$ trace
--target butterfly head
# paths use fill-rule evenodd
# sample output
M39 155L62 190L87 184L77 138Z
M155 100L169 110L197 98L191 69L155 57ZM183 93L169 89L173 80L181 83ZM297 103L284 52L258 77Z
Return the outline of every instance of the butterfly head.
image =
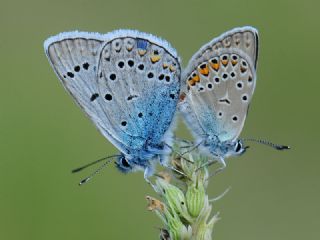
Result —
M144 170L147 166L147 162L142 160L140 157L136 157L126 156L122 154L116 159L115 163L118 170L123 173L128 173L133 172L139 170Z
M237 156L242 155L246 151L249 146L244 146L243 141L239 139L240 140L237 140L228 144L227 151L225 155L225 157L232 156Z
M127 159L124 155L120 155L115 162L116 166L118 169L120 171L124 173L128 173L133 171L134 167L134 166L129 159Z

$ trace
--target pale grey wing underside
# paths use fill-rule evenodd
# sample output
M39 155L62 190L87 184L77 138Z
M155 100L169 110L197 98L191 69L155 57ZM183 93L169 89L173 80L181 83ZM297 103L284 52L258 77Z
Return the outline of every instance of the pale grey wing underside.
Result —
M158 143L170 126L175 110L180 89L180 64L176 53L167 42L148 34L130 30L119 30L108 34L103 35L95 33L75 32L64 33L50 38L45 42L45 50L51 64L62 83L66 89L94 123L103 135L123 153L129 153L132 148L140 149L149 136L154 142ZM147 71L152 71L154 77L149 79ZM158 80L160 72L163 76L162 81ZM144 69L139 68L140 64L144 64ZM160 117L162 110L165 118ZM138 40L143 42L138 46ZM157 123L160 128L156 131ZM119 63L121 59L123 66Z
M245 27L232 30L208 43L197 52L191 60L183 74L184 78L187 83L187 89L183 101L178 105L189 127L196 136L202 139L206 136L218 136L220 141L233 140L237 138L241 132L244 124L250 102L255 88L256 80L256 73L255 66L257 59L258 45L257 31L250 27ZM240 39L237 46L233 47L237 41L233 39Z
M77 32L71 32L62 34L49 38L45 43L45 51L49 60L49 61L59 78L65 88L94 123L100 132L121 151L125 151L126 147L115 137L116 135L115 130L107 127L109 123L108 119L103 110L102 102L98 101L93 101L95 97L91 94L97 92L97 76L96 72L98 67L99 57L104 42L103 35Z
M234 49L224 49L214 57L206 61L202 60L197 69L190 73L188 80L189 89L183 102L181 103L184 114L191 129L194 128L194 133L199 136L218 136L221 141L232 140L238 137L243 127L247 112L248 107L254 91L256 77L253 65L249 59L243 53L238 52ZM233 65L232 57L237 59ZM214 64L215 61L220 62L219 66ZM225 66L221 63L226 61Z

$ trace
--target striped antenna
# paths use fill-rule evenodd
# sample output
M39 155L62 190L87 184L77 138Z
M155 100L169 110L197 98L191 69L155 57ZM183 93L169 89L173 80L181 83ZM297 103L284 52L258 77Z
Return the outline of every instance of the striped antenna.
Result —
M271 142L266 140L257 139L253 139L249 138L251 139L241 139L244 141L249 141L259 143L264 145L269 146L277 150L285 150L290 149L290 146L275 144Z

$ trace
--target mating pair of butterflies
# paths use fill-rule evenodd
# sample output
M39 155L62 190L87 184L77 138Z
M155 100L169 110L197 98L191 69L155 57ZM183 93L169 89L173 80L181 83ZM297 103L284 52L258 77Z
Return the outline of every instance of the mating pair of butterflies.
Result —
M240 27L227 32L204 45L191 59L187 67L183 71L180 59L175 49L166 41L149 34L131 30L119 30L105 34L81 32L65 32L49 38L44 43L45 51L51 65L65 88L93 122L99 130L121 153L115 162L121 172L129 172L139 169L144 170L144 175L146 179L153 174L153 165L158 160L162 164L166 165L166 158L171 150L169 146L172 133L172 127L177 109L181 112L187 124L195 136L200 147L225 166L225 158L232 155L238 155L244 152L246 148L238 137L243 127L247 112L256 84L256 70L258 51L258 35L257 30L251 27Z

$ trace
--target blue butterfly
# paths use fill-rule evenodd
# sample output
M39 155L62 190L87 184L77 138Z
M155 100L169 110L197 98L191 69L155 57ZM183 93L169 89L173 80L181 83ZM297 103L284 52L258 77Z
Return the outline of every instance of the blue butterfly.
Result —
M154 164L156 159L164 165L170 150L166 144L170 142L172 125L179 99L181 74L180 60L176 52L168 42L149 34L131 30L119 30L106 34L79 32L65 32L49 38L44 43L45 52L52 67L65 88L71 95L77 103L89 117L101 133L121 152L117 158L116 165L120 171L126 173L141 169L146 179L152 174Z
M243 154L247 147L244 146L243 140L238 139L244 125L248 110L256 85L256 72L258 53L258 31L251 27L236 28L223 34L201 47L199 51L195 53L189 62L187 67L183 72L182 77L186 82L186 88L181 95L181 101L179 104L179 108L188 126L197 140L197 143L204 153L212 156L222 164L224 169L226 165L225 158L232 156ZM253 140L268 145L280 150L289 148L290 147L273 144L269 142L261 140Z

